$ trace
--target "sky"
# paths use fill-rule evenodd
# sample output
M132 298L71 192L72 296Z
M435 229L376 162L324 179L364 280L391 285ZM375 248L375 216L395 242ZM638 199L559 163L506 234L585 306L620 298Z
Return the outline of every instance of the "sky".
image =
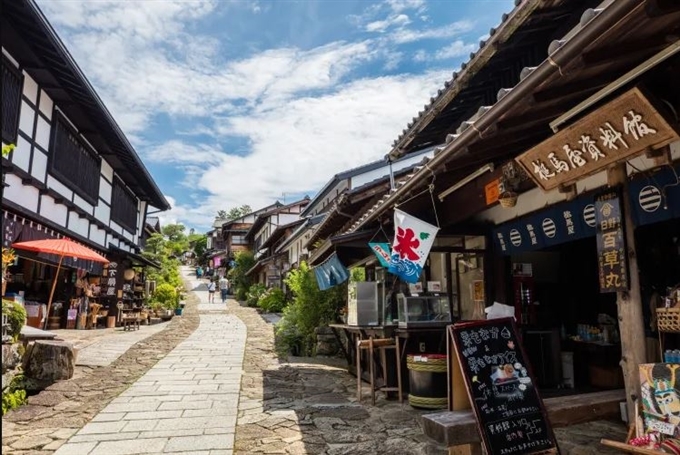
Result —
M37 0L40 7L131 142L173 209L160 215L162 224L179 222L202 233L209 229L217 212L246 204L256 209L278 201L291 202L308 194L311 198L338 172L383 158L406 125L472 53L513 6L513 0L205 0Z

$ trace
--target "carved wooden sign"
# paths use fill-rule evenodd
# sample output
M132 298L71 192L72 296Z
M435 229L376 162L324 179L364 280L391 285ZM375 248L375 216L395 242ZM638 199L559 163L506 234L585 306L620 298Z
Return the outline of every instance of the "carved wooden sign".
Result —
M582 177L596 172L613 163L622 161L649 148L654 149L664 146L678 139L678 134L657 110L652 103L639 88L633 88L619 97L603 106L515 159L542 189L546 191L577 180Z

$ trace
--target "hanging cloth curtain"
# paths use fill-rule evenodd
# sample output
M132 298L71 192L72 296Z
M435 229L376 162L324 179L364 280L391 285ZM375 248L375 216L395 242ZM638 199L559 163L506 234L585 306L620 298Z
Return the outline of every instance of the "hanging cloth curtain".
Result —
M343 264L342 264L337 256L337 253L333 253L329 258L318 266L314 268L314 271L320 291L326 290L349 279L349 272Z

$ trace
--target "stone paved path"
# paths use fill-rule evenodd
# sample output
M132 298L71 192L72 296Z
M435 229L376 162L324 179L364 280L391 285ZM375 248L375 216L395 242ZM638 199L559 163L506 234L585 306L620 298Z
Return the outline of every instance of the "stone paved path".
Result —
M76 365L85 366L106 366L112 363L131 348L135 344L167 328L167 322L146 326L140 326L140 330L127 331L117 328L114 336L107 336L89 343L84 346L74 343L74 347L78 350L76 361ZM69 334L58 331L58 338L70 341Z
M58 450L55 455L123 455L147 453L166 454L221 455L232 454L246 333L246 328L238 318L224 313L224 305L220 305L223 314L201 314L197 330L154 366L127 390L114 400ZM196 294L205 299L204 286L192 281ZM199 311L207 304L200 303Z
M367 454L434 455L448 453L423 436L419 426L420 411L380 396L375 406L355 401L355 380L338 359L308 358L278 359L274 353L273 324L253 309L241 306L236 302L208 304L206 286L195 279L188 282L191 290L184 316L172 320L168 328L138 343L109 366L86 369L78 378L58 383L31 399L29 404L2 417L2 454L25 455L74 455L119 454L244 455L266 453L284 454L355 455ZM626 428L615 422L598 421L555 430L563 455L614 454L618 452L599 446L600 437L623 440Z

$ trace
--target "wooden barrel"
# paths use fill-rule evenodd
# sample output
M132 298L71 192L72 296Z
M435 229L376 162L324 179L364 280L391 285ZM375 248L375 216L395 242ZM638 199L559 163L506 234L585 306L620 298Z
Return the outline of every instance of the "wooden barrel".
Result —
M107 328L115 328L116 326L116 316L107 316Z
M60 329L60 317L58 316L52 316L48 318L48 324L47 329L50 330L55 330Z

